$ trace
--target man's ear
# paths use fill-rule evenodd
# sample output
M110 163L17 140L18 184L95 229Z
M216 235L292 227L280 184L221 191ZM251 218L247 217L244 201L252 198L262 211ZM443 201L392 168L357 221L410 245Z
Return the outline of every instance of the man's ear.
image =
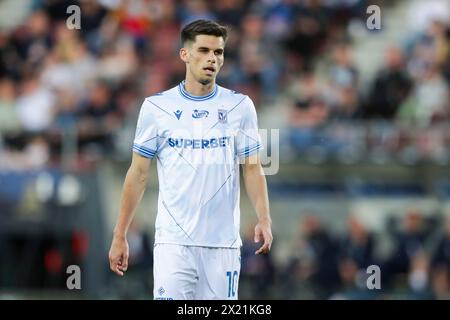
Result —
M183 62L188 63L189 63L188 54L188 49L184 47L180 49L179 54L180 57Z

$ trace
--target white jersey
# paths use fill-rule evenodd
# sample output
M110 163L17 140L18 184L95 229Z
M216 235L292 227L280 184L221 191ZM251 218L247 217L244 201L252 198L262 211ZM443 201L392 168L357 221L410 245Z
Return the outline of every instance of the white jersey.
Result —
M261 147L260 138L258 133L256 112L252 100L247 96L216 85L213 91L205 96L193 96L186 92L183 81L177 86L164 92L146 98L141 107L133 147L133 151L147 158L156 158L159 184L158 209L155 227L155 244L160 243L210 247L238 248L243 244L239 234L240 222L240 201L239 160L256 153Z

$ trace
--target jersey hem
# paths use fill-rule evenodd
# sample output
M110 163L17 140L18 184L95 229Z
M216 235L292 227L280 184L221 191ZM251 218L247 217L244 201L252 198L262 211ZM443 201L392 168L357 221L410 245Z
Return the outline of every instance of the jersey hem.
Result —
M207 244L209 245L203 244L191 244L179 242L165 241L155 241L154 245L161 244L169 244L174 245L189 246L198 247L211 248L215 248L234 249L238 249L242 247L242 244L238 246L234 245L233 246L219 245L215 245Z

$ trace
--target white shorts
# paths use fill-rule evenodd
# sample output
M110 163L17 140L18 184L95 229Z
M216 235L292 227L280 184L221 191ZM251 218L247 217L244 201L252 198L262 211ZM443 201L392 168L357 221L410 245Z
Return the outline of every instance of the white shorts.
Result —
M237 300L238 296L238 288L240 269L240 249L234 248L217 248L188 246L169 244L156 244L154 248L154 264L153 268L154 278L154 300Z

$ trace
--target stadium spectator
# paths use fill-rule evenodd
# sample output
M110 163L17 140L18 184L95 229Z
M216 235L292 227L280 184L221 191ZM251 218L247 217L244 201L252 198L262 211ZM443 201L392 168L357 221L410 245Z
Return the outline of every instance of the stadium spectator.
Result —
M321 299L327 299L337 289L340 282L338 271L338 246L336 241L325 227L318 216L313 213L305 213L299 221L299 230L296 236L292 256L288 264L286 273L287 277L288 287L295 292L298 286L302 286L306 282L311 285L310 289L314 298Z
M394 119L397 114L399 108L411 90L412 84L412 80L404 69L405 65L405 58L401 49L397 47L391 47L386 51L385 65L378 73L370 89L366 104L364 111L364 115L368 118Z
M422 212L418 210L409 210L404 217L402 221L402 227L396 223L395 219L391 218L388 227L394 239L395 248L383 267L386 275L386 279L392 284L400 282L406 282L413 291L421 291L428 283L428 262L429 258L427 253L429 237L436 226L434 221L425 219Z

